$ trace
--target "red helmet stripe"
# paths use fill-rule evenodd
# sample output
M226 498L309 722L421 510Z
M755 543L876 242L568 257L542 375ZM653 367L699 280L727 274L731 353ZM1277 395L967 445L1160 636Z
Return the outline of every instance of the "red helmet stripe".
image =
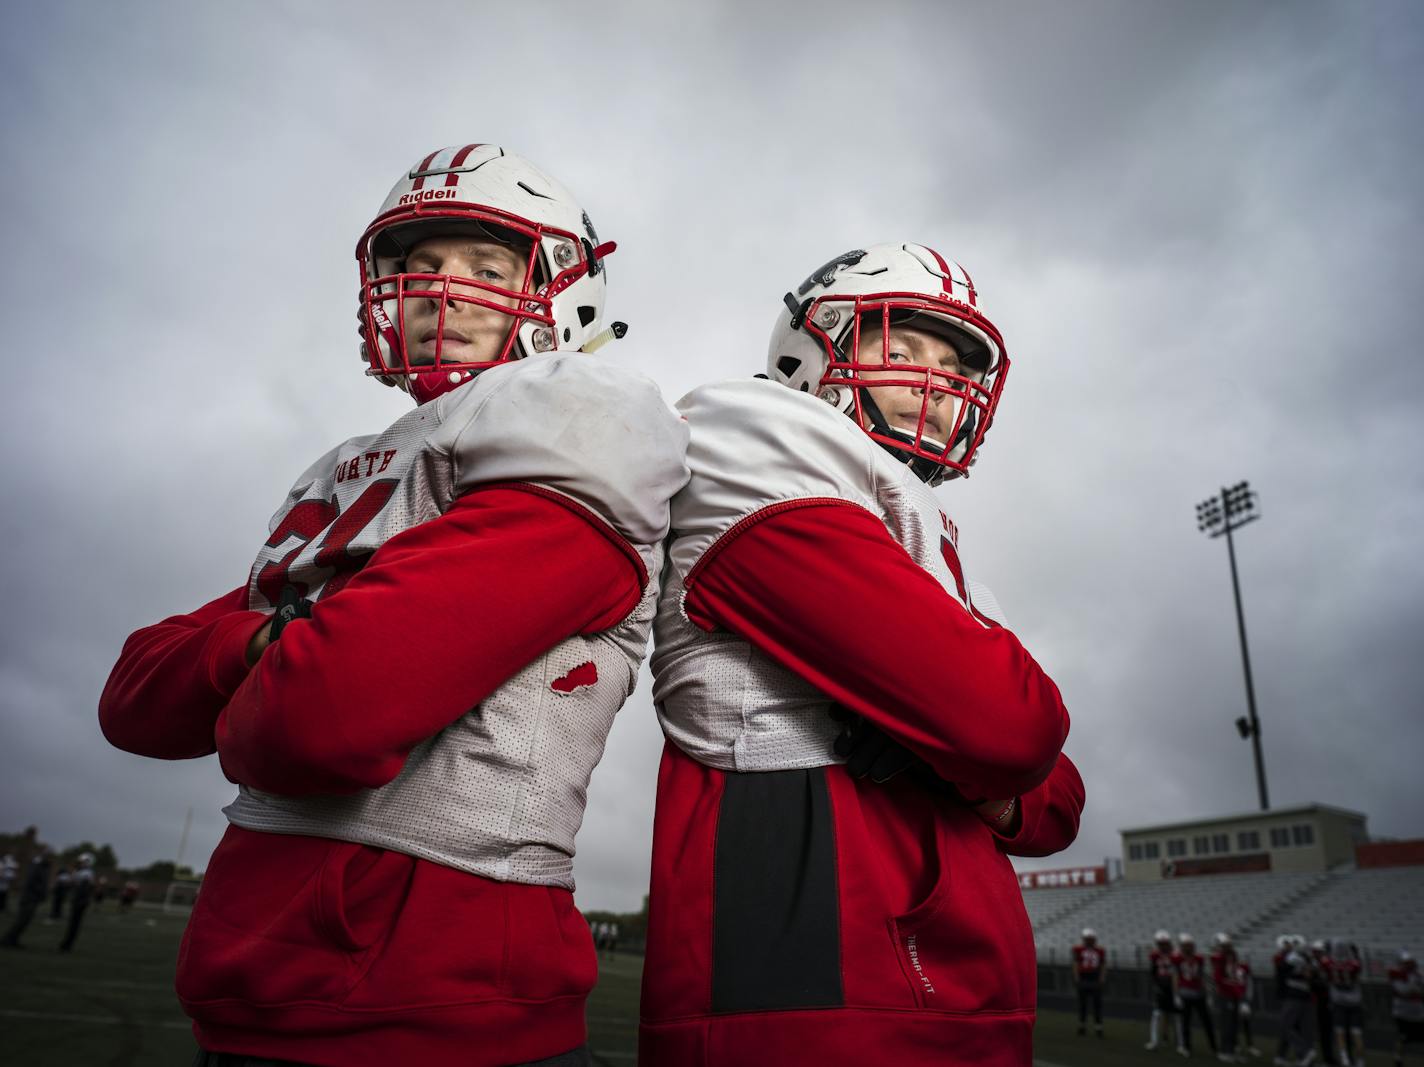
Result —
M425 173L429 168L439 150L430 154L420 163L416 169L417 175L412 186L412 190L419 190L423 188L423 184L425 177Z
M931 248L927 248L939 266L942 272L942 289L945 294L955 299L953 289L953 275L947 262L937 251ZM971 282L968 287L968 302L971 306L975 306L975 292ZM965 272L965 279L969 278L967 272Z
M458 182L458 175L453 171L463 166L470 154L475 150L484 146L481 144L468 144L461 148L452 159L450 163L451 172L446 174L445 187L455 186Z
M953 295L952 286L952 276L949 268L943 257L935 250L931 248L926 248L934 258L941 270L942 291L948 295Z
M971 276L967 270L960 264L956 263L966 280L968 293L968 301L971 306L977 306L977 293Z

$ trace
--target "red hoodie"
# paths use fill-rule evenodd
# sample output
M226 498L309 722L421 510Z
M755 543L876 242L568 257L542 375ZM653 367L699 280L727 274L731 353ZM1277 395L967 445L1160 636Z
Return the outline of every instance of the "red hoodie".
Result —
M859 714L960 782L973 781L992 797L1019 796L1019 812L1004 835L994 834L972 810L902 774L883 784L853 777L839 764L788 772L739 774L708 767L667 743L660 770L654 831L653 892L643 996L640 1060L646 1067L737 1064L889 1064L901 1062L1026 1067L1031 1061L1036 998L1036 953L1018 882L1007 855L1050 855L1073 842L1085 796L1072 761L1059 752L1069 722L1056 688L1006 628L982 626L895 542L877 517L840 501L818 501L767 512L718 544L687 583L686 615L704 629L729 631ZM793 860L814 873L777 899L787 910L772 916L757 898L758 879L772 880L771 870L746 870L764 856L779 865L786 835L758 844L759 825L783 827L797 818ZM744 943L762 929L768 940L796 947L758 972L738 970L737 945L722 939L729 923ZM759 849L755 859L726 847L732 810L745 813L740 837ZM800 790L759 801L778 777ZM964 708L1000 709L1002 714L965 713Z
M344 792L380 786L398 774L410 749L480 702L518 669L571 634L597 632L629 614L646 581L636 554L580 509L528 487L474 489L440 516L389 539L339 592L317 603L310 620L294 622L249 672L244 649L268 616L247 610L247 587L136 632L128 640L101 697L99 716L106 738L127 751L167 760L218 753L229 779L277 793ZM177 985L200 1046L309 1064L382 1067L420 1063L503 1064L548 1058L585 1041L583 1003L596 978L596 958L587 926L565 888L492 880L393 851L323 838L251 832L233 826L212 857L179 954ZM468 617L470 604L498 605L499 626L449 624Z

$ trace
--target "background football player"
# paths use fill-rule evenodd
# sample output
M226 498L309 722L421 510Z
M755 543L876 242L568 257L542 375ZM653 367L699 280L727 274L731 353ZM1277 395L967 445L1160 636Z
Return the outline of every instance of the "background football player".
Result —
M1152 1002L1152 1007L1149 1024L1149 1040L1144 1047L1148 1050L1154 1050L1166 1040L1163 1036L1164 1025L1170 1033L1176 1028L1172 1020L1177 1011L1174 989L1174 969L1172 961L1174 946L1169 932L1163 929L1156 932L1153 947L1149 954L1149 992Z
M1179 1012L1178 1051L1189 1056L1192 1046L1191 1024L1193 1016L1199 1017L1213 1056L1218 1053L1215 1031L1206 1002L1205 974L1207 961L1197 950L1192 935L1183 931L1177 938L1177 949L1172 956L1175 1003Z
M1363 966L1357 946L1353 943L1342 939L1336 939L1331 946L1331 951L1324 964L1329 984L1329 999L1333 1017L1335 1049L1335 1062L1343 1067L1364 1067L1365 1057L1363 994L1361 983Z
M1400 950L1395 966L1388 971L1388 979L1391 985L1391 1013L1396 1025L1395 1064L1402 1067L1407 1047L1424 1043L1424 978L1413 955L1406 950Z
M1315 1016L1315 1032L1319 1047L1320 1061L1329 1067L1337 1067L1335 1020L1332 1004L1329 973L1330 965L1329 947L1323 938L1316 938L1310 944L1311 975L1310 980L1312 999Z
M1305 1065L1315 1062L1314 1035L1311 982L1315 968L1307 949L1305 938L1299 935L1289 935L1279 966L1281 1038L1285 1053L1275 1058Z
M1080 943L1072 947L1072 978L1078 997L1078 1036L1085 1036L1088 1011L1091 1005L1097 1037L1104 1037L1102 1014L1103 990L1107 972L1107 958L1105 948L1099 944L1096 932L1089 927L1082 930Z
M1250 1036L1249 1025L1252 988L1249 964L1239 956L1229 935L1222 931L1216 935L1210 961L1217 996L1221 1025L1221 1058L1237 1058L1240 1035L1245 1035L1244 1047L1257 1054Z
M101 699L101 724L114 745L149 756L187 759L216 751L239 791L184 938L177 992L212 1063L238 1064L247 1056L313 1064L585 1063L583 1003L597 976L593 941L572 900L572 857L590 775L646 649L671 495L686 481L684 428L650 381L576 351L599 338L608 251L566 189L524 160L490 144L433 151L401 177L359 242L361 337L369 374L407 390L420 405L379 434L349 439L312 463L277 510L245 584L206 605L136 632L127 642Z
M1079 774L1061 750L1070 723L1057 689L1007 627L990 593L965 578L956 529L930 489L967 471L994 415L1009 363L1005 347L963 270L924 246L895 243L840 255L790 293L771 340L767 376L700 386L678 404L690 427L690 485L674 500L670 561L655 626L654 695L667 739L659 775L639 1052L644 1064L849 1063L1029 1064L1037 978L1032 934L1008 854L1045 855L1073 841L1084 796Z

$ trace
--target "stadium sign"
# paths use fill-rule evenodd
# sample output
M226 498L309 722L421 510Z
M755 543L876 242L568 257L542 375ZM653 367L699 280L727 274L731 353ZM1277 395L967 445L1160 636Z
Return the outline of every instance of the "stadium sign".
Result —
M1106 866L1095 866L1045 871L1019 872L1018 877L1021 889L1058 888L1067 888L1104 885L1108 882Z

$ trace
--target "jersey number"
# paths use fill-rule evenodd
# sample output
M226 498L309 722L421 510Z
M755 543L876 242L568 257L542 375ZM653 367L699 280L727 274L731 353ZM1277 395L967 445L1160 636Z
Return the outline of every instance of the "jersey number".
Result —
M289 584L289 567L314 538L326 531L313 562L314 566L335 571L320 591L319 600L340 590L365 563L368 553L353 556L346 547L380 512L389 500L397 484L396 478L373 482L342 514L337 498L304 500L293 506L282 518L266 542L267 547L276 548L294 536L300 541L282 559L264 564L256 579L256 590L275 608L283 588ZM297 592L305 598L309 588L305 582L294 582Z
M971 614L987 628L998 628L999 624L975 608L970 598L964 578L961 564L954 546L946 536L942 536L940 548L942 556L955 581L959 598Z

